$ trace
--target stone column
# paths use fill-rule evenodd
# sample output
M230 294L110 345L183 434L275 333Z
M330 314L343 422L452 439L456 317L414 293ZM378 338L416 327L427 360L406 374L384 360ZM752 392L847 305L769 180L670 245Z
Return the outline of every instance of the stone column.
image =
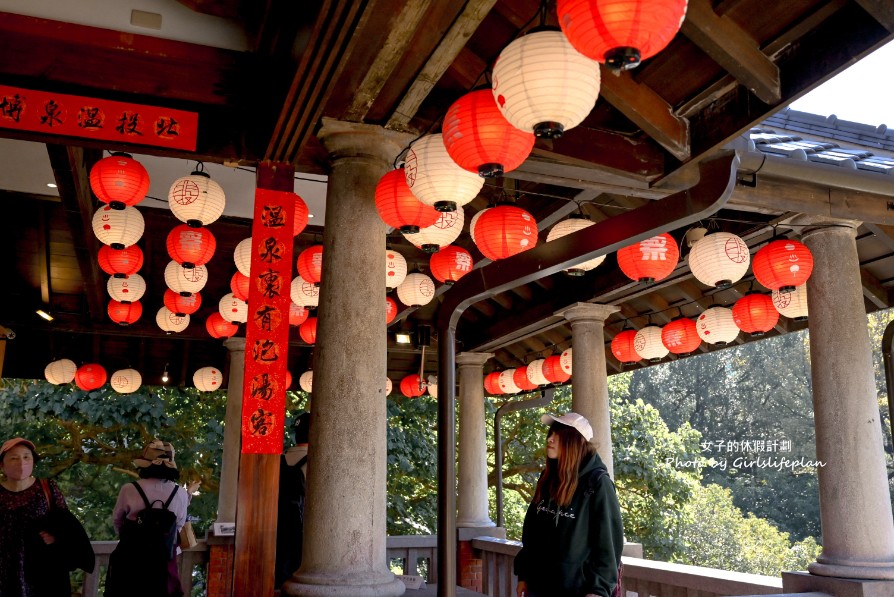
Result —
M571 323L572 333L572 410L586 417L591 423L598 452L607 467L609 475L613 477L613 456L605 354L604 323L610 315L620 310L619 306L588 303L578 303L557 313L567 319Z
M324 118L318 137L330 154L331 170L328 183L317 343L314 353L314 401L310 432L310 458L308 462L303 561L295 576L282 587L284 595L340 597L399 596L405 587L390 571L386 560L386 403L383 378L386 370L387 331L382 309L385 279L385 226L375 210L374 187L404 146L404 138L377 126L342 122Z
M494 354L488 353L463 352L457 355L456 360L459 371L459 468L457 527L494 527L495 523L489 518L488 507L486 435L483 380L483 366Z
M818 469L823 552L808 569L811 574L856 579L894 579L894 525L885 463L879 410L856 244L857 222L805 217L804 222L824 226L804 229L802 240L813 254L814 268L807 285L811 365L817 460L825 464Z
M241 440L242 391L243 390L245 341L245 337L231 337L224 341L224 346L228 349L229 365L229 372L224 430L223 450L218 507L217 521L235 523L238 486Z

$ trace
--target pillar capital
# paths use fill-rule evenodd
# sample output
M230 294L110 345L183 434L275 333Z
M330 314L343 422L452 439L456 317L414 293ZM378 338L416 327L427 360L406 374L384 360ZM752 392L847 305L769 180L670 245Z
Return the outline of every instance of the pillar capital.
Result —
M462 366L483 366L488 360L494 356L494 353L474 352L463 352L456 355L455 360L456 364Z
M576 303L576 304L556 312L555 315L563 317L570 322L585 321L592 321L602 323L612 314L620 311L620 307L616 305L610 305L591 303Z
M790 222L797 225L800 229L800 237L803 240L815 235L825 233L845 233L855 238L859 226L861 222L853 220L820 215L801 214L791 219Z
M350 158L366 158L383 161L390 165L398 155L409 143L413 139L413 135L387 130L380 126L342 121L323 117L323 125L317 136L320 141L333 159Z
M244 337L231 337L224 340L223 345L227 348L229 352L245 352L246 340Z

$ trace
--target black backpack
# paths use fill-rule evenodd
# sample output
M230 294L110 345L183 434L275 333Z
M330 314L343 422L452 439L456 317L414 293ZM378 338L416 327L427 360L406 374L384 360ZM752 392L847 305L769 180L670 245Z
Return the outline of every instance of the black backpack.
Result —
M145 508L137 513L136 520L132 521L126 521L122 532L122 539L140 546L145 552L148 557L157 557L167 561L171 560L174 556L178 538L176 514L168 509L179 488L176 483L167 501L156 500L151 503L138 482L132 482L145 504ZM163 507L157 508L152 506L156 503L161 503Z
M306 455L293 466L288 465L283 455L281 459L278 503L277 544L275 570L275 587L279 588L300 566L303 554L304 514L306 491L306 480L302 468L307 461Z
M606 468L599 466L591 473L588 480L588 484L586 492L588 494L593 494L600 479L604 476L608 477L614 487L614 481L608 476L608 472ZM619 563L618 568L618 580L611 597L619 597L623 594L622 587L622 564Z

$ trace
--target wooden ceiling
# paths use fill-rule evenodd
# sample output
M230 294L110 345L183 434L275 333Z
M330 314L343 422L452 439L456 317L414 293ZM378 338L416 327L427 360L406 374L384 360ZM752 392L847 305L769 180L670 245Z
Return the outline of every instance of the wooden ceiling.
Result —
M179 0L193 10L242 22L251 50L240 52L13 14L0 14L0 84L191 110L200 113L199 141L195 154L88 142L0 129L0 136L46 143L62 200L0 191L16 222L2 238L7 289L0 299L0 323L18 334L7 346L4 376L41 378L44 365L54 358L96 359L111 369L132 365L152 384L167 363L174 383L189 383L196 367L224 362L225 349L205 333L203 322L228 288L230 270L208 282L206 303L185 333L166 336L153 322L157 305L147 301L141 322L123 329L106 317L106 277L98 268L90 221L97 204L87 185L88 168L107 150L130 150L252 167L262 159L293 162L299 172L327 173L327 157L315 136L323 117L373 124L417 134L438 130L447 107L467 90L487 81L488 69L505 46L531 24L540 4L534 0L319 0L315 1ZM601 98L585 122L554 141L540 140L524 165L503 179L488 179L480 196L466 207L466 219L506 193L536 217L543 241L550 226L577 210L610 229L627 214L650 207L699 181L699 165L744 131L892 38L894 8L881 0L691 0L682 30L664 52L632 71L616 73L603 69ZM647 288L625 279L610 254L605 263L581 278L559 273L525 279L525 259L504 262L490 274L520 281L470 305L458 323L459 350L487 350L497 353L489 368L515 367L570 343L570 328L553 313L577 301L613 302L623 307L606 328L607 343L625 324L665 323L680 313L691 316L715 301L727 305L750 288L750 279L714 296L691 276L683 260L669 279ZM753 249L785 228L793 212L759 188L737 187L730 202L714 216L720 228L741 234ZM865 221L859 242L868 310L890 306L888 279L894 277L888 215L873 208L853 215ZM165 234L177 223L167 211L145 209L144 275L152 288L164 288ZM437 301L421 309L404 309L392 329L435 324L454 289L441 287ZM249 221L229 218L212 225L220 254L227 255L249 232ZM395 381L420 367L420 350L389 344L389 376ZM413 264L426 270L428 258L395 232L388 239ZM308 367L310 352L294 332L289 365L294 375ZM480 273L489 269L466 233L457 242L474 253ZM34 309L47 304L59 317L51 324L35 318ZM320 229L310 229L295 241L299 249L319 239ZM687 226L674 219L666 228L680 241ZM436 337L424 364L427 373L435 368ZM783 320L773 333L784 333L805 325ZM784 180L787 189L811 183Z

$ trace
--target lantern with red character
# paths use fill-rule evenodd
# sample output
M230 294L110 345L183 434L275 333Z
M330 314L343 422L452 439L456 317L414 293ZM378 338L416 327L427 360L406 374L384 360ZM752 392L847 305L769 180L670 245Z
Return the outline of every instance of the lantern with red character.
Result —
M688 355L697 349L701 343L701 339L698 334L695 322L686 317L679 317L666 324L662 329L661 340L665 347L671 352L678 355Z
M306 321L299 326L299 334L304 342L311 345L315 344L317 333L318 317L309 317Z
M150 187L150 178L145 168L128 154L124 153L114 153L110 156L99 160L92 168L89 177L91 189L100 201L107 203L114 209L123 209L123 207L136 205L144 199Z
M315 285L319 285L321 279L322 267L323 249L322 245L314 245L303 250L299 255L297 262L297 269L300 276L306 281Z
M418 233L421 229L434 225L440 214L435 208L420 201L413 194L407 185L403 168L387 172L380 180L375 190L375 202L377 211L380 217L387 225L398 229L404 233Z
M739 299L732 308L733 321L739 329L753 336L760 336L773 329L778 322L779 313L774 306L772 298L764 293L752 292Z
M670 234L664 233L620 249L617 253L618 264L623 273L631 279L643 283L651 283L665 278L671 274L676 266L679 258L679 249L676 242Z
M213 234L207 229L203 227L191 227L185 224L177 225L169 234L166 243L168 253L172 259L186 268L192 268L206 264L213 256L216 249L216 240Z
M451 285L472 270L473 265L473 260L471 254L463 248L452 245L443 247L436 253L432 254L430 261L431 272L437 280L448 285Z
M104 272L118 278L122 278L135 274L142 267L144 260L143 251L136 245L132 245L123 249L114 249L107 245L103 245L98 252L98 261L101 268Z
M101 387L106 383L107 377L107 372L101 365L93 363L84 365L77 369L74 380L77 386L82 390L89 391L97 389Z
M634 345L637 331L627 329L620 332L612 339L611 346L612 354L622 363L632 363L640 360L640 356L636 351Z
M793 291L795 287L803 285L811 275L813 267L813 256L809 249L801 242L791 239L780 239L771 242L759 250L752 259L752 267L755 278L764 286L772 290L777 290L784 293Z

